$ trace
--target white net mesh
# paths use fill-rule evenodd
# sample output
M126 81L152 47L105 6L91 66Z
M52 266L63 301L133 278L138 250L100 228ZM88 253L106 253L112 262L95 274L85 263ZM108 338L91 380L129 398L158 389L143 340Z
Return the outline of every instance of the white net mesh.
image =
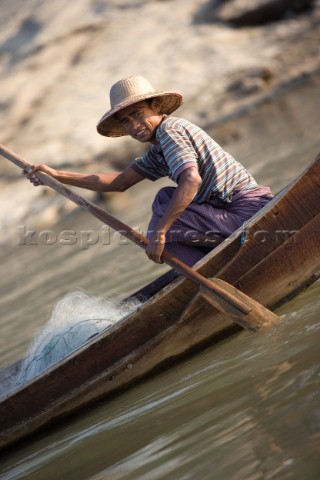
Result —
M25 360L22 365L19 375L15 383L18 386L30 380L62 359L80 347L91 338L112 325L136 309L141 304L138 300L124 301L119 297L113 296L112 300L94 297L92 297L81 291L77 291L69 294L64 297L58 302L54 308L50 319L40 333L34 340L30 346Z

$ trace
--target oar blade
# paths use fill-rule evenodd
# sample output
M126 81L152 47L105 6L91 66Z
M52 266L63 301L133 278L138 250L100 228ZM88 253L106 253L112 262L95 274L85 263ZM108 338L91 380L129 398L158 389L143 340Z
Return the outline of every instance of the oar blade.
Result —
M250 330L255 331L261 326L273 322L279 318L257 302L244 294L231 285L219 279L215 279L210 280L204 277L181 261L164 251L163 256L164 262L171 266L180 273L193 281L200 286L200 292L207 301L223 313L232 317L236 323ZM38 172L39 177L45 185L49 186L117 231L121 232L124 236L143 248L148 244L148 240L142 235L130 228L96 205L80 196L58 181L42 172ZM0 154L23 169L29 169L32 165L24 159L2 145L0 145Z
M207 302L220 311L233 318L244 328L254 332L263 326L265 326L279 320L279 317L268 309L253 299L226 282L220 279L213 278L209 280L212 286L204 285L200 285L200 292ZM221 290L222 296L219 295L219 290Z

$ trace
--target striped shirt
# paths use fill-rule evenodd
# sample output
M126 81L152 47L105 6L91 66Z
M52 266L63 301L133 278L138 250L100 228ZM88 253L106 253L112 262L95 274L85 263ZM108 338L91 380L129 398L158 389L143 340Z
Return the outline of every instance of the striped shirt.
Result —
M210 136L197 126L184 119L166 116L157 129L156 136L157 144L152 146L142 157L136 159L132 166L137 172L153 181L167 176L177 183L181 172L190 167L197 167L202 180L193 202L202 203L211 199L217 198L226 202L230 202L234 191L247 190L256 187L257 183L249 172L229 154L222 149Z

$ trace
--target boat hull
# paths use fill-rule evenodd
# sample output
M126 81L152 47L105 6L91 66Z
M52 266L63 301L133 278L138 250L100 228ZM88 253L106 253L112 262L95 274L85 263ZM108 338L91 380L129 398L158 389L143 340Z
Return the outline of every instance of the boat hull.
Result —
M70 414L99 399L107 398L151 374L208 345L212 345L241 331L241 327L233 323L232 319L215 310L198 292L198 287L188 279L178 277L154 295L136 311L27 384L0 401L0 447L5 448L37 431L55 423L62 417ZM270 309L274 309L295 295L320 276L320 156L311 166L247 223L245 241L242 245L240 240L243 232L238 230L194 267L207 278L216 277L225 280ZM0 373L0 381L19 368L19 363Z

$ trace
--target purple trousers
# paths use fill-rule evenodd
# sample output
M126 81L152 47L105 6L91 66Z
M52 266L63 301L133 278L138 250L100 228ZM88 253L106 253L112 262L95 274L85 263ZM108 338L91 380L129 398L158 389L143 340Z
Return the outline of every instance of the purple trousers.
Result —
M250 218L273 198L271 191L268 187L263 187L259 186L252 189L239 191L234 194L230 203L224 202L220 200L214 200L200 204L192 202L174 223L166 234L166 250L185 263L191 266L201 259L211 250L240 227ZM147 236L149 239L152 233L156 228L159 220L164 213L175 191L175 187L165 187L160 190L156 196L152 206L153 213L148 228Z

